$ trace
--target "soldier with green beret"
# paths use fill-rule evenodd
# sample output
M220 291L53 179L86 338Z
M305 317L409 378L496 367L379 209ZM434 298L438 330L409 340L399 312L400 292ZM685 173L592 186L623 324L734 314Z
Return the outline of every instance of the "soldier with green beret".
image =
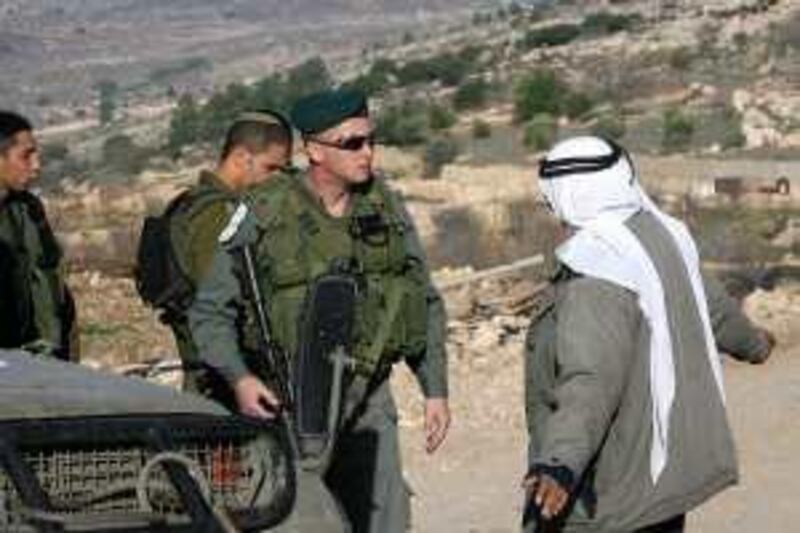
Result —
M53 356L67 360L77 358L77 348L72 341L76 338L73 327L75 312L73 300L65 283L61 249L48 222L43 204L40 199L28 190L40 167L39 151L29 120L14 112L0 111L0 348L23 348L34 353Z
M397 411L388 381L394 362L405 361L416 375L425 399L425 432L427 452L432 453L443 443L450 423L444 343L445 317L443 302L431 282L424 254L411 220L401 200L373 170L374 136L365 96L359 92L339 89L314 94L300 100L291 112L292 121L301 134L310 166L295 175L281 175L248 194L248 202L259 282L274 339L290 356L296 356L303 341L298 332L304 321L304 305L316 280L333 271L353 276L358 287L350 355L354 361L354 375L344 393L343 419L332 461L325 474L326 482L343 508L354 532L398 532L408 530L410 519L409 492L402 475L397 426ZM189 312L190 325L202 360L225 376L234 391L240 411L255 416L270 416L279 405L273 390L258 377L234 342L236 309L242 305L242 293L234 278L232 257L218 249L211 274L206 277Z

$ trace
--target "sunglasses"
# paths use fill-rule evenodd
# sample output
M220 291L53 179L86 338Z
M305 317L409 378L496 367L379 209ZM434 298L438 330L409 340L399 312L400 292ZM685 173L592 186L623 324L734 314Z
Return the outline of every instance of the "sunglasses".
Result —
M358 135L344 138L337 141L328 141L317 138L313 138L307 139L311 142L345 151L355 152L363 149L365 145L371 148L375 145L376 139L374 134L370 134L368 135Z

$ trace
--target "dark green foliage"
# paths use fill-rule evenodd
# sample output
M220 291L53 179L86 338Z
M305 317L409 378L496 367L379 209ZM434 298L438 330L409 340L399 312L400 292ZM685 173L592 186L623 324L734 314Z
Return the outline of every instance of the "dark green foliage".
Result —
M590 129L593 134L614 140L619 140L626 134L626 126L624 114L621 110L615 110L601 115Z
M175 109L172 114L168 134L167 148L171 152L175 154L179 153L181 147L198 142L200 135L200 128L202 121L200 110L195 100L190 94L181 96Z
M333 86L333 81L325 63L320 57L314 57L288 71L286 79L286 89L285 94L288 98L287 102L290 106L296 101L306 95L326 89Z
M623 31L630 31L636 29L643 21L642 17L638 13L634 14L617 14L601 11L601 12L590 14L584 20L581 26L582 32L586 35L605 35L617 33Z
M102 80L97 84L98 96L98 112L100 124L103 125L109 124L114 118L114 114L116 110L119 88L116 82L109 80Z
M123 134L117 134L106 139L102 147L102 164L110 170L116 172L129 176L135 175L142 171L147 163L150 154L147 150L135 144L131 137Z
M573 24L555 24L546 27L529 30L525 35L519 45L520 49L527 50L543 47L557 46L567 44L579 37L581 33L581 26Z
M663 115L663 124L662 147L664 152L669 153L683 151L689 148L693 139L695 128L695 124L693 120L690 116L683 114L679 109L667 109Z
M460 55L447 52L427 59L410 61L398 69L397 78L399 86L406 86L418 83L438 81L445 86L457 86L473 69L473 63Z
M556 120L553 116L546 113L541 113L532 118L525 126L523 141L525 146L539 151L547 149L556 139L558 132L558 124Z
M428 121L431 130L438 131L448 129L454 125L457 121L457 117L455 115L449 108L435 104L431 104L428 108Z
M365 74L362 74L345 85L360 89L370 96L380 94L390 87L395 76L396 76L398 69L397 65L391 60L387 59L378 59Z
M482 78L473 78L462 83L456 91L453 97L453 105L456 110L478 109L484 107L488 100L490 85Z
M376 135L380 142L388 145L407 146L419 144L425 141L427 132L427 118L424 105L417 102L406 102L400 105L387 107L380 112L375 121Z
M427 179L434 179L439 177L444 166L454 161L458 155L459 149L457 142L453 139L449 137L440 137L431 141L426 147L424 158L425 167L424 176Z
M584 93L576 92L571 92L564 97L563 112L571 119L578 119L586 115L593 107L594 103L590 97Z
M561 111L563 99L566 92L564 85L551 70L537 70L528 74L516 83L514 89L514 117L516 122L526 122L537 114L546 113L557 116Z

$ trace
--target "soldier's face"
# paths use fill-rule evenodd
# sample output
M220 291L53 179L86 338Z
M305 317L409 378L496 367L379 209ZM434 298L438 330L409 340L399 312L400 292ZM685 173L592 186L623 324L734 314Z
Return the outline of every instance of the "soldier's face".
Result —
M38 146L31 131L20 131L14 137L14 142L4 153L0 153L0 185L6 188L14 190L25 190L39 173L40 165Z
M336 177L344 183L352 185L368 181L371 177L374 151L373 140L373 130L370 120L366 117L354 117L347 120L337 126L326 131L318 136L319 142L310 141L309 146L312 151L311 157L330 174Z
M248 154L249 159L247 175L243 186L248 187L263 182L273 173L287 166L289 162L291 154L287 145L279 144L271 144L264 150L256 154Z

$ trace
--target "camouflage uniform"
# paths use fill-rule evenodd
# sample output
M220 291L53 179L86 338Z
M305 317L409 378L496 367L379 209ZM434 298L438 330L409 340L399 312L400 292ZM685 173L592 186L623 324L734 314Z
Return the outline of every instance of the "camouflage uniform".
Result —
M309 284L333 263L355 265L363 290L357 311L353 357L358 360L357 375L345 394L345 422L326 481L345 509L355 531L394 532L409 528L409 493L402 474L397 433L397 413L388 382L392 364L403 358L414 372L426 398L447 398L447 383L444 345L445 319L443 302L431 283L420 244L410 219L399 200L378 177L353 191L350 213L339 220L328 215L309 191L302 176L282 176L255 190L249 202L255 215L249 222L258 229L242 229L256 246L259 280L276 339L291 355L298 348L297 329L302 317L302 305ZM236 351L235 317L242 300L231 256L220 249L188 314L201 359L224 375L231 384L250 372L246 355ZM370 243L352 235L357 215L377 212L388 224L387 236Z

